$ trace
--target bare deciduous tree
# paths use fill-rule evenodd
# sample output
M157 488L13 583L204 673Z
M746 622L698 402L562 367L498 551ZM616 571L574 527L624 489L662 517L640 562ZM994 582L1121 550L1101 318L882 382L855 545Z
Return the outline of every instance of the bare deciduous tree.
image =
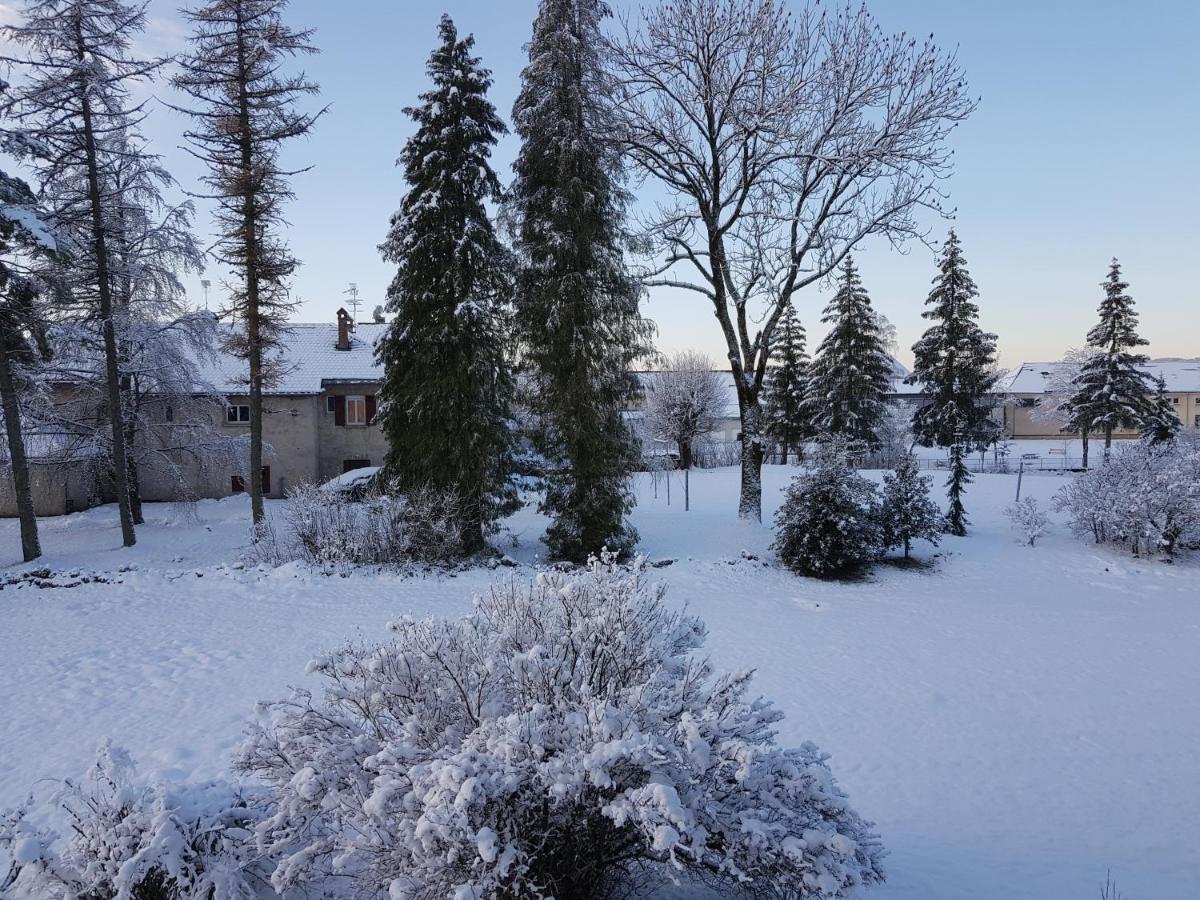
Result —
M742 428L742 469L739 515L760 520L763 426L760 402L773 331L791 295L828 275L855 245L873 234L897 244L925 234L917 218L920 210L942 213L940 186L951 170L947 134L975 108L954 55L904 35L885 36L865 9L805 10L794 16L773 0L680 0L645 10L613 43L627 152L643 172L663 184L670 199L648 218L648 235L659 256L646 284L691 290L708 298L720 325L737 389Z
M682 351L666 357L660 370L646 388L646 412L648 432L651 436L674 442L678 447L681 468L691 468L694 445L697 439L709 433L726 408L726 388L712 358L693 351Z

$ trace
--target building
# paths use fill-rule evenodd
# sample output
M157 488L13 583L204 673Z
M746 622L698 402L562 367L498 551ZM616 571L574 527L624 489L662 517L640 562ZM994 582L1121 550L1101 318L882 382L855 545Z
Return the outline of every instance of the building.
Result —
M1004 423L1007 435L1012 439L1054 439L1059 440L1081 437L1063 431L1063 418L1051 410L1057 390L1069 382L1071 371L1068 365L1060 362L1038 363L1023 363L1005 384ZM1166 386L1166 393L1181 422L1187 427L1200 428L1200 359L1156 359L1141 368L1154 382L1162 377ZM1136 431L1114 431L1113 438L1136 438Z

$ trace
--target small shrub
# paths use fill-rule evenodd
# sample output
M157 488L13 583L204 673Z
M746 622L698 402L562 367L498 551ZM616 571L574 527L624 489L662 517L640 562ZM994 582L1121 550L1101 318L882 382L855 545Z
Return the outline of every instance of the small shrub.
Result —
M1022 500L1016 502L1005 509L1005 514L1022 534L1030 547L1035 546L1036 540L1045 534L1049 527L1049 519L1034 497L1028 496Z
M835 577L851 573L869 564L883 553L883 541L876 486L852 471L833 453L827 452L822 454L811 471L794 479L776 516L777 537L772 548L786 566L801 573L821 577Z
M609 554L582 571L543 571L533 581L513 579L476 598L474 613L459 621L405 619L393 625L394 641L379 646L348 646L311 664L326 683L319 699L305 691L263 707L262 720L238 755L238 768L264 780L272 790L274 815L258 831L266 849L281 861L271 878L278 892L320 884L331 872L352 878L355 897L602 898L620 896L674 873L706 881L731 892L786 898L841 898L882 878L878 837L852 809L815 746L781 749L773 739L780 712L749 693L751 673L718 675L698 652L706 635L703 623L663 604L663 588L646 584L642 560L623 568Z
M97 762L80 782L65 781L43 808L35 808L32 799L16 809L0 812L0 851L9 858L7 874L0 867L0 895L9 900L45 900L49 898L86 898L90 900L254 900L266 873L254 871L259 862L252 832L263 815L252 800L231 786L216 782L186 786L148 783L139 778L126 752L105 743L98 752ZM30 821L61 810L68 816L69 833L65 836Z
M910 558L912 540L925 539L936 545L945 528L945 518L929 496L931 479L920 476L917 460L910 453L899 458L894 472L885 474L880 511L880 519L884 549L903 547L905 560Z

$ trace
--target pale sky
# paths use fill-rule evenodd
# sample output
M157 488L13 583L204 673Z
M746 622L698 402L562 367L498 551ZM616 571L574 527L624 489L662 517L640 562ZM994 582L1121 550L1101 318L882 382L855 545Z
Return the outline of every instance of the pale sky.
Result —
M1002 365L1054 358L1082 341L1093 320L1110 257L1119 256L1141 315L1142 330L1155 356L1200 356L1200 229L1195 212L1200 204L1200 56L1193 45L1200 30L1200 5L1190 0L1010 0L1001 3L952 0L872 0L868 5L886 30L933 36L942 46L955 47L980 108L952 137L957 172L948 184L957 228L981 296L982 324L998 334ZM314 27L322 54L303 63L332 108L310 140L296 143L288 161L315 167L295 180L288 241L304 265L293 283L302 321L331 321L350 281L359 284L364 319L382 298L392 273L376 250L405 187L394 162L412 126L400 110L426 88L424 67L442 11L452 14L461 32L475 32L478 53L496 76L490 99L508 121L536 5L532 0L293 0L288 19L296 27ZM873 303L898 326L902 362L924 326L920 315L934 269L934 253L917 244L903 254L869 243L856 256ZM644 311L658 323L660 349L698 348L719 359L724 355L717 325L699 295L652 292ZM181 126L175 113L156 109L146 129L182 185L195 188L198 166L177 148ZM153 1L147 45L157 53L180 48L183 34L175 2ZM798 296L797 308L815 346L827 288L816 286ZM511 135L497 149L494 166L507 183L517 146ZM220 305L220 274L212 271L212 306ZM19 3L0 4L0 17L10 20ZM208 221L202 209L198 226L207 237ZM633 3L617 0L615 7L631 11ZM193 297L202 298L197 277Z

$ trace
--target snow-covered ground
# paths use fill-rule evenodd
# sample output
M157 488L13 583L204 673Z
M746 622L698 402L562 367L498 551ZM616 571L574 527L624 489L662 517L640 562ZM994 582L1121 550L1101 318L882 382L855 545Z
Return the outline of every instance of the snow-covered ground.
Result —
M1137 561L1076 540L1059 525L1033 549L1022 545L1001 512L1015 493L1016 475L979 475L966 498L974 525L968 539L946 538L930 570L882 566L864 582L823 584L743 556L742 550L769 560L770 529L737 522L735 470L692 472L689 511L683 511L681 476L673 474L669 507L664 482L641 478L635 520L647 555L677 560L659 571L674 602L686 603L709 624L711 653L719 666L757 668L759 689L786 710L782 741L812 740L833 755L832 766L860 812L876 821L889 849L889 884L868 894L878 900L1094 899L1109 868L1128 900L1181 900L1200 894L1200 565ZM246 544L249 509L243 498L182 508L151 506L136 549L121 550L112 507L41 522L46 557L34 567L104 573L109 583L0 590L0 808L18 801L41 778L77 774L106 734L127 747L144 766L182 779L218 773L257 699L283 695L289 684L308 684L304 665L313 654L348 639L387 639L383 624L403 613L457 615L468 609L471 593L502 577L528 577L525 569L404 577L390 574L316 575L291 565L272 570L233 566ZM542 519L526 509L513 518L503 547L522 563L536 560ZM16 522L0 520L0 583L18 571ZM792 470L768 466L764 486L769 517ZM1062 482L1058 476L1025 477L1023 491L1046 502Z

